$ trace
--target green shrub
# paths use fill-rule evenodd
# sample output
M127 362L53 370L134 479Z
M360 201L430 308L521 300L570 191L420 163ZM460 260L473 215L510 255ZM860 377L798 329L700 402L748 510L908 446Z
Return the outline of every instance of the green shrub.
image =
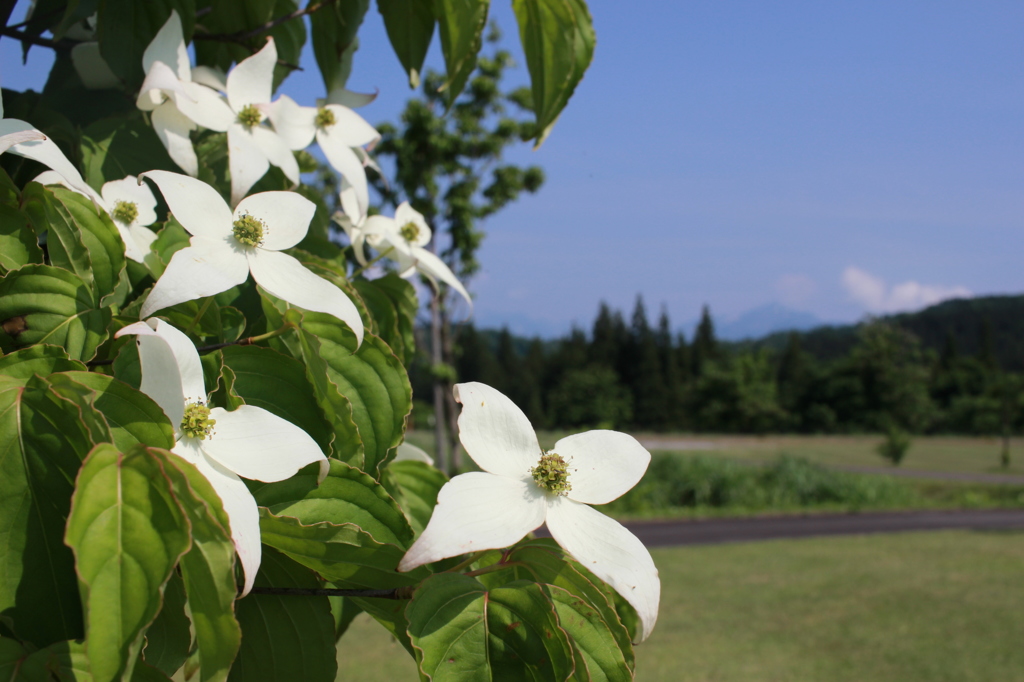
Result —
M887 428L884 440L877 447L877 453L894 465L892 466L899 466L906 454L911 444L911 440L908 434L895 425L891 425Z

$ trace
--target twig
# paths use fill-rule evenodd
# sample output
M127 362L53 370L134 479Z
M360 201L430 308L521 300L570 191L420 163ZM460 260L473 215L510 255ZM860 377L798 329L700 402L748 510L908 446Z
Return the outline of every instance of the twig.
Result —
M253 587L250 594L260 594L290 596L332 596L378 598L400 600L411 599L416 587L410 586L387 589L347 589L325 588L298 588L276 587Z
M324 0L316 4L308 6L303 9L298 9L288 14L269 21L260 26L250 30L237 32L229 34L211 34L201 35L197 34L193 36L193 40L215 40L225 42L235 42L241 44L245 41L268 31L285 22L313 13L326 6L336 3L339 0Z
M9 27L5 27L0 30L0 36L9 37L18 40L23 43L52 49L56 51L66 51L70 49L71 45L62 41L56 41L49 39L33 36L25 32L14 30Z

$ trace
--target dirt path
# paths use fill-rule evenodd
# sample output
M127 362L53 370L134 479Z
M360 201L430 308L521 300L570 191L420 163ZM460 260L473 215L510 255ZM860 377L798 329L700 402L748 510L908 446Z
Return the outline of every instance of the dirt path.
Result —
M626 522L626 526L648 547L708 544L836 535L954 529L991 530L1024 530L1024 510L1008 510L928 511L817 515L695 520L649 521Z

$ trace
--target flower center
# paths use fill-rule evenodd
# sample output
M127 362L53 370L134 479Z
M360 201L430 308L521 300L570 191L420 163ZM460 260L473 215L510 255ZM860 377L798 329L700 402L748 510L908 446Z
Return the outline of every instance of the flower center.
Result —
M318 110L315 120L315 126L322 128L327 128L334 125L336 122L336 118L334 112L326 107L323 107Z
M190 437L203 439L209 436L216 422L217 421L209 418L211 410L201 402L195 402L186 405L183 418L180 425L180 429L182 433Z
M415 241L419 235L420 229L414 222L410 221L403 225L400 229L400 234L406 241L411 242Z
M530 469L530 473L538 486L556 495L565 496L572 488L568 478L568 465L561 456L553 452L543 453L537 466Z
M251 128L259 124L262 119L262 115L258 108L251 104L248 104L239 112L237 117L239 122L245 126Z
M137 219L139 211L136 203L119 200L115 202L111 215L116 220L126 224L130 224Z
M253 246L255 247L263 245L264 231L264 224L259 220L247 214L234 221L233 226L233 232L234 236L239 242L248 246Z

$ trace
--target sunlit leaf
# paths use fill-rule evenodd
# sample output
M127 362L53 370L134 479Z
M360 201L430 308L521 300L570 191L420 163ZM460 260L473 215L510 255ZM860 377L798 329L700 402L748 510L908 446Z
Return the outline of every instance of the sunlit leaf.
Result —
M146 631L146 644L143 651L143 657L146 663L171 676L183 665L189 654L191 643L190 623L185 611L186 597L183 580L178 573L173 573L165 587L161 609L156 619Z
M410 88L418 88L423 65L433 35L435 22L433 0L378 0L377 7L383 18L389 40L395 53L408 75Z
M442 51L445 60L447 75L444 85L440 88L445 92L448 106L452 105L465 86L476 65L477 55L482 45L482 34L486 24L490 0L434 0L435 16L438 22Z
M327 91L344 86L351 68L351 56L346 60L346 53L351 54L355 45L357 32L369 7L369 0L356 0L348 2L337 2L327 5L311 15L310 20L314 55Z

